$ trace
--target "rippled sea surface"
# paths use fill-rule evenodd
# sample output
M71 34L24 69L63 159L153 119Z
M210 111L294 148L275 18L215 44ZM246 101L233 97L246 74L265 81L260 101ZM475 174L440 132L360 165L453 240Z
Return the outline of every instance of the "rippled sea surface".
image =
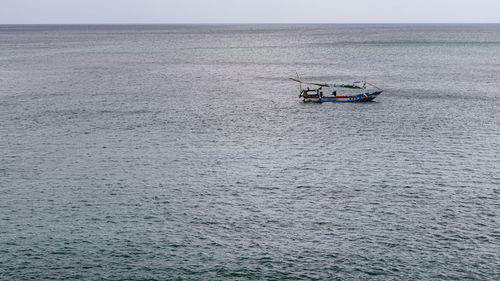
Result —
M442 280L457 279L500 280L500 25L180 25L124 26L0 26L0 279L13 280L31 279L142 280L146 279L213 280ZM305 79L323 82L351 82L362 78L386 90L373 103L305 104L298 100L297 84L287 79L297 72Z

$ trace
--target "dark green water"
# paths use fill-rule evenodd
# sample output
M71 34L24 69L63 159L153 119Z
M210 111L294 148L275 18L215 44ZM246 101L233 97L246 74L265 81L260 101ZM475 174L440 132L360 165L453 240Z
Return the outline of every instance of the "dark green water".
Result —
M500 92L500 25L176 25L172 26L0 26L0 279L171 280L500 280ZM304 104L298 101L296 85L287 79L298 71L305 79L326 82L369 81L386 89L376 102L360 104Z

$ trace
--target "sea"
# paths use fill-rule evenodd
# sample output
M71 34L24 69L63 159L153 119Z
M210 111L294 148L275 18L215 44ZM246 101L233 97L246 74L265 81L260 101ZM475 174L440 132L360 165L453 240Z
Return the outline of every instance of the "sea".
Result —
M226 24L214 25L0 25L0 280L500 280L500 24ZM360 80L369 81L385 90L377 99L366 103L303 103L298 97L297 74L304 81L347 83Z

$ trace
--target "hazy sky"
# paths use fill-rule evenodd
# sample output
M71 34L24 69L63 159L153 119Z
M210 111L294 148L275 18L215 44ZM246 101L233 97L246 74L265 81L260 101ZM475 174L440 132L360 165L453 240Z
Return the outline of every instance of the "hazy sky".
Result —
M0 24L67 23L289 23L293 22L304 23L425 23L500 23L500 0L341 0L186 0L28 0L0 0Z

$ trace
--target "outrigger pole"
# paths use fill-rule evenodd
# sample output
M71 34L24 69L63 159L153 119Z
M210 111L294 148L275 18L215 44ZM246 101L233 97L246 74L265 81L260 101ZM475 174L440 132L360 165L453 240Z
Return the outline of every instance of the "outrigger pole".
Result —
M382 89L368 82L364 82L367 84L371 86L376 88L377 90L381 91Z
M359 89L366 89L366 85L369 85L375 88L380 91L382 90L382 89L368 82L364 81L359 81L355 82L352 84L335 84L337 83L331 84L325 83L321 83L303 82L300 78L298 74L298 72L296 72L297 78L289 78L292 80L300 83L300 87L302 83L321 87L334 87L338 88ZM358 83L363 83L363 86L361 86L355 85Z

